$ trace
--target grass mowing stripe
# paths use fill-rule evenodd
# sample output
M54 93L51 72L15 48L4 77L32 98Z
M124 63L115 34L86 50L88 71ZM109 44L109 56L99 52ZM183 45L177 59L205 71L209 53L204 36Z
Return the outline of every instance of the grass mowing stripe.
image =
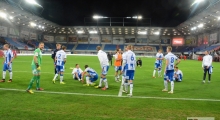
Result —
M145 99L152 99L167 100L176 100L191 101L205 101L209 102L207 101L212 102L220 102L220 100L218 99L202 99L186 98L175 98L159 97L152 97L136 96L132 96L134 97L129 97L129 98ZM37 92L42 93L57 94L66 94L73 95L88 96L104 97L118 97L118 95L107 95L101 94L103 95L99 94L93 94L79 93L63 92L46 91L34 91ZM0 90L11 91L16 91L25 92L26 90L17 89L5 88L0 88ZM129 96L120 96L124 98L126 97L127 99L128 97Z

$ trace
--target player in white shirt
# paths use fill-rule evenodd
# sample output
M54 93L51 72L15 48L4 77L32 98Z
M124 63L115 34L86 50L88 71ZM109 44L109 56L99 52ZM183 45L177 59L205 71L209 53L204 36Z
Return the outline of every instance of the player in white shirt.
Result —
M10 79L9 78L8 82L12 82L12 61L14 60L14 56L11 50L12 49L10 49L8 44L5 44L3 47L5 51L4 52L4 60L3 69L3 73L2 77L3 77L1 81L0 82L5 82L6 71L8 70L9 71Z
M205 56L203 57L202 68L204 71L203 79L203 83L205 83L206 75L208 71L208 76L209 80L208 83L210 83L211 79L212 67L213 69L212 64L212 59L213 59L211 55L210 56L208 51L205 51Z
M123 59L123 65L125 65L125 69L127 69L126 74L126 79L128 79L130 84L130 94L127 95L131 97L133 94L133 83L135 71L136 63L136 57L135 53L131 51L132 46L130 45L127 46L127 51L124 58Z
M75 67L72 72L73 78L73 79L81 81L82 79L82 74L83 72L78 63L77 65L76 63Z
M93 86L97 83L93 83L98 79L98 75L96 71L88 66L89 65L85 65L85 69L83 73L82 74L82 82L84 82L84 75L86 78L86 84L82 85L85 86Z
M172 53L171 54L172 48L173 47L169 46L167 48L167 53L169 53L165 56L166 62L165 64L164 75L166 79L164 79L164 87L165 87L162 91L166 92L168 91L168 82L167 80L171 81L171 91L167 92L169 93L172 94L174 89L174 83L173 79L174 73L174 67L180 63L180 59L177 57ZM177 59L177 63L175 65L175 63Z
M182 71L177 68L179 67L175 67L174 78L174 80L178 81L176 82L181 82L183 79L183 75Z
M64 65L66 62L67 54L66 56L65 50L66 52L66 47L64 46L62 46L62 49L57 52L55 58L55 62L56 60L55 64L57 72L54 77L53 80L52 80L55 85L55 80L59 73L60 77L60 84L65 84L63 81L64 66Z
M103 81L105 85L106 86L101 89L104 90L108 89L108 84L106 76L109 68L109 63L107 55L104 51L102 51L100 46L97 46L96 48L98 52L98 57L102 71L100 81L98 86L95 86L95 88L101 88L102 87L102 83Z
M124 93L128 93L128 85L129 85L128 80L126 77L127 68L126 68L126 65L122 65L121 75L122 74L122 83L121 83L121 86L122 86L121 90L122 89L122 92L124 92ZM122 54L122 60L124 59L126 59L127 48L126 47L124 53ZM124 90L123 90L123 87L124 87ZM123 61L122 61L123 62Z
M153 72L153 78L157 78L155 76L156 71L158 71L158 77L162 77L161 74L162 68L162 64L164 57L161 49L159 49L157 54L156 55L155 68Z

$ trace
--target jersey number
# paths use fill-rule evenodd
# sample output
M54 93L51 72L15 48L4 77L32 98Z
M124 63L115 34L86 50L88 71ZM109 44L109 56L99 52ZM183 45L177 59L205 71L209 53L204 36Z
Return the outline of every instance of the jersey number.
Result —
M175 58L171 57L171 63L174 63L174 59Z
M60 59L61 55L60 53L58 56L58 59Z
M131 59L131 61L134 61L134 58L132 54Z

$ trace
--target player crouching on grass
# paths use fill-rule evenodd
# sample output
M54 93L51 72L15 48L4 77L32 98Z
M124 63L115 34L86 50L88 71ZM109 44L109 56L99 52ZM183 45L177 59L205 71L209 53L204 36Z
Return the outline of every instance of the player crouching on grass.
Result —
M73 79L76 80L81 81L82 79L82 74L83 72L78 63L77 65L76 63L75 68L69 68L74 70L72 71Z
M183 74L181 70L178 69L178 67L175 67L174 78L175 81L176 79L176 82L181 82L183 78Z
M96 71L88 66L89 65L85 65L85 69L83 73L82 74L82 82L84 82L84 75L86 79L86 84L82 85L85 86L93 86L97 83L93 83L98 79L98 75Z
M41 67L40 67L42 63L42 54L41 49L42 51L44 47L44 43L42 41L41 43L40 41L39 46L34 52L34 55L31 66L32 66L32 68L33 78L32 78L28 87L26 91L32 94L34 93L31 89L34 82L36 79L36 85L37 83L36 87L36 90L42 91L44 89L40 88L40 73Z

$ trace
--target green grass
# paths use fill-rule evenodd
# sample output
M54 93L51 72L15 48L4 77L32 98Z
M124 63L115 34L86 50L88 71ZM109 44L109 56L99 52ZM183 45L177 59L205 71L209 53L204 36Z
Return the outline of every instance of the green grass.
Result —
M201 84L203 72L201 66L201 62L191 60L181 61L179 68L183 71L184 75L183 83L175 83L175 87L174 94L170 94L162 92L163 86L163 78L152 79L152 74L154 67L154 59L150 58L143 58L143 68L137 68L135 75L133 97L132 98L126 97L117 97L119 89L120 83L116 83L114 80L114 67L110 67L108 75L109 90L105 91L91 87L85 87L77 81L72 79L70 67L74 67L76 63L80 64L82 69L86 63L87 64L98 72L101 72L99 63L97 57L68 56L65 70L64 79L67 84L63 85L58 84L52 84L54 68L52 60L49 56L43 56L43 61L40 87L45 89L46 92L36 92L33 94L29 94L24 91L27 87L32 76L30 63L31 65L32 56L21 57L21 55L13 61L13 83L0 83L0 88L17 89L21 91L13 90L4 90L0 89L0 106L1 110L0 117L1 120L47 120L56 120L67 119L71 120L76 119L76 120L85 119L110 119L142 120L184 120L188 117L215 117L216 119L220 119L219 109L220 111L220 102L218 101L181 100L165 99L158 99L158 97L165 98L182 98L205 99L211 99L220 100L219 90L220 92L220 77L219 73L220 63L213 63L214 68L214 72L212 75L212 83ZM95 96L68 94L69 93L78 93L102 95L102 96ZM50 92L64 92L67 94L53 93ZM139 97L157 97L155 98L137 98ZM35 85L34 83L33 89L35 89ZM105 95L113 95L111 96L104 96Z

